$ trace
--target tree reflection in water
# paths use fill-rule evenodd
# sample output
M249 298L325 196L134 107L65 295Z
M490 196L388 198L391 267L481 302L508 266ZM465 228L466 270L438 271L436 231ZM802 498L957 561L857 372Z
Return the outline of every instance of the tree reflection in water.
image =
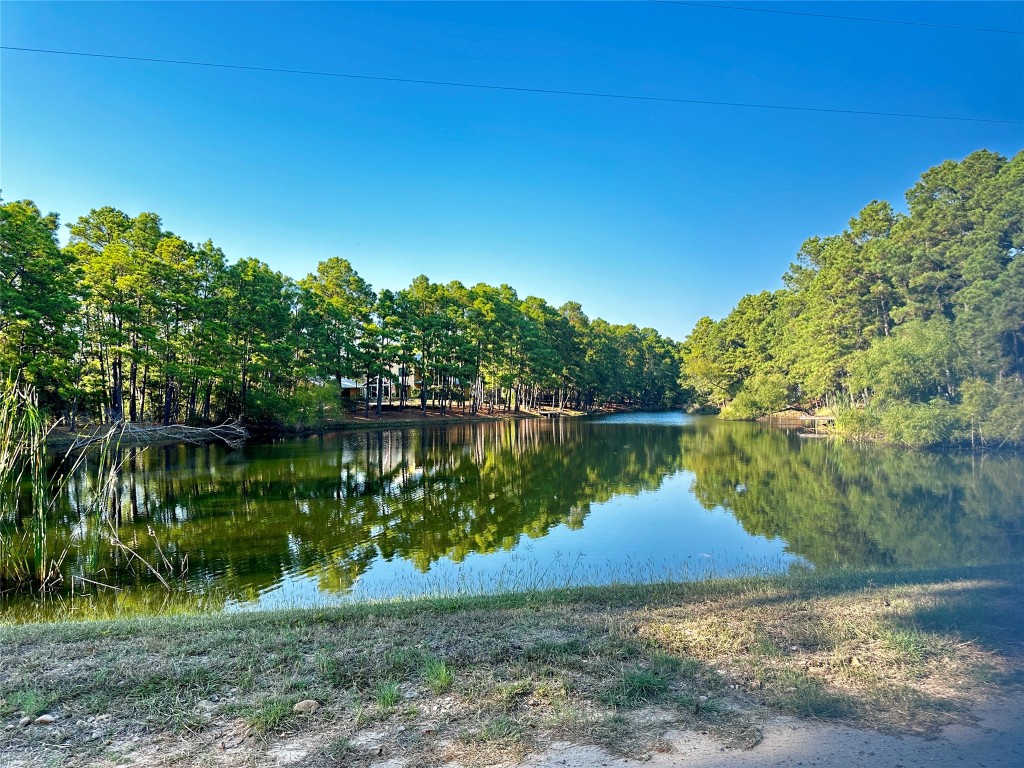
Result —
M1024 460L1015 454L981 456L912 452L878 446L841 445L753 425L668 414L638 423L576 420L516 421L390 431L346 433L253 446L231 453L217 446L168 446L126 450L118 500L111 515L123 542L148 559L160 559L155 540L171 563L188 562L187 582L197 593L213 586L232 599L248 600L297 572L317 579L321 590L345 593L377 559L409 561L422 573L443 557L459 563L469 555L515 549L524 537L541 538L558 526L581 530L592 507L617 496L658 490L666 478L682 471L692 473L691 493L704 508L731 511L750 535L784 538L789 551L818 566L920 566L1021 561L1024 536ZM68 547L65 569L125 587L147 588L153 577L108 543L106 521L80 513L93 490L87 467L76 475L53 523L50 540L56 553ZM586 531L579 531L579 549L588 550ZM615 560L614 553L601 551L596 559Z

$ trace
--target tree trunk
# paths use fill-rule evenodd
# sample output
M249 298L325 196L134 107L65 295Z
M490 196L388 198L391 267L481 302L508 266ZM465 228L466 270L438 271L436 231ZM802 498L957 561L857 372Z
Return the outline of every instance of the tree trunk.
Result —
M186 422L191 421L196 416L196 404L198 388L198 382L197 377L193 376L190 383L186 412Z
M130 367L129 382L129 420L134 423L138 421L138 414L136 398L137 392L137 381L138 365L137 360L133 357ZM133 337L132 345L134 349L137 345L137 340Z
M143 368L142 374L141 393L139 411L142 418L145 419L145 405L148 388L148 366Z
M209 422L210 420L210 415L213 381L211 379L207 381L204 395L202 416L204 421Z
M165 381L163 417L163 426L170 426L171 420L174 392L174 386L173 379L168 375Z
M112 367L112 388L111 393L110 416L110 421L122 421L124 412L123 407L123 385L122 364L120 354L116 354Z

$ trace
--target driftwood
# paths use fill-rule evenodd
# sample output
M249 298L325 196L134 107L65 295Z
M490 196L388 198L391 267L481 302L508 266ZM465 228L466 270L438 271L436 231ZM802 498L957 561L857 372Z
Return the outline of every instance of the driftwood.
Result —
M234 449L240 448L249 436L248 430L238 421L230 420L221 424L210 427L197 427L178 424L165 426L159 425L151 425L141 426L127 422L122 422L112 425L110 429L101 434L88 437L76 437L68 450L82 449L114 439L118 443L184 442L194 444L201 444L218 441Z

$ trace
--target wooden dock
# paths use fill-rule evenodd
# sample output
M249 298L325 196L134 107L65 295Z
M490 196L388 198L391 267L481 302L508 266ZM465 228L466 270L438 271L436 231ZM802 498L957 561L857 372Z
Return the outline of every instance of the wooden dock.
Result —
M813 430L814 434L817 434L819 430L819 425L825 425L835 421L835 416L820 416L804 415L800 417L800 421L804 423L810 422L813 426Z

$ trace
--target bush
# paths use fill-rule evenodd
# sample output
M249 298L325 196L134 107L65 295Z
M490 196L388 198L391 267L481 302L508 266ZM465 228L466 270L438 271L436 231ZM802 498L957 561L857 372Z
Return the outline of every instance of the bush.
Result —
M743 387L734 399L722 409L721 417L732 420L750 420L782 409L791 402L789 388L785 377L777 373L759 374L752 376L744 382Z
M957 442L962 432L962 420L957 408L945 400L935 399L927 403L904 403L888 405L881 413L880 424L886 439L899 444L911 446L929 446L946 444Z
M962 400L961 409L964 433L961 439L966 442L984 445L997 444L1024 445L1024 382L1017 378L1007 378L993 383L978 379L969 379L961 385Z

